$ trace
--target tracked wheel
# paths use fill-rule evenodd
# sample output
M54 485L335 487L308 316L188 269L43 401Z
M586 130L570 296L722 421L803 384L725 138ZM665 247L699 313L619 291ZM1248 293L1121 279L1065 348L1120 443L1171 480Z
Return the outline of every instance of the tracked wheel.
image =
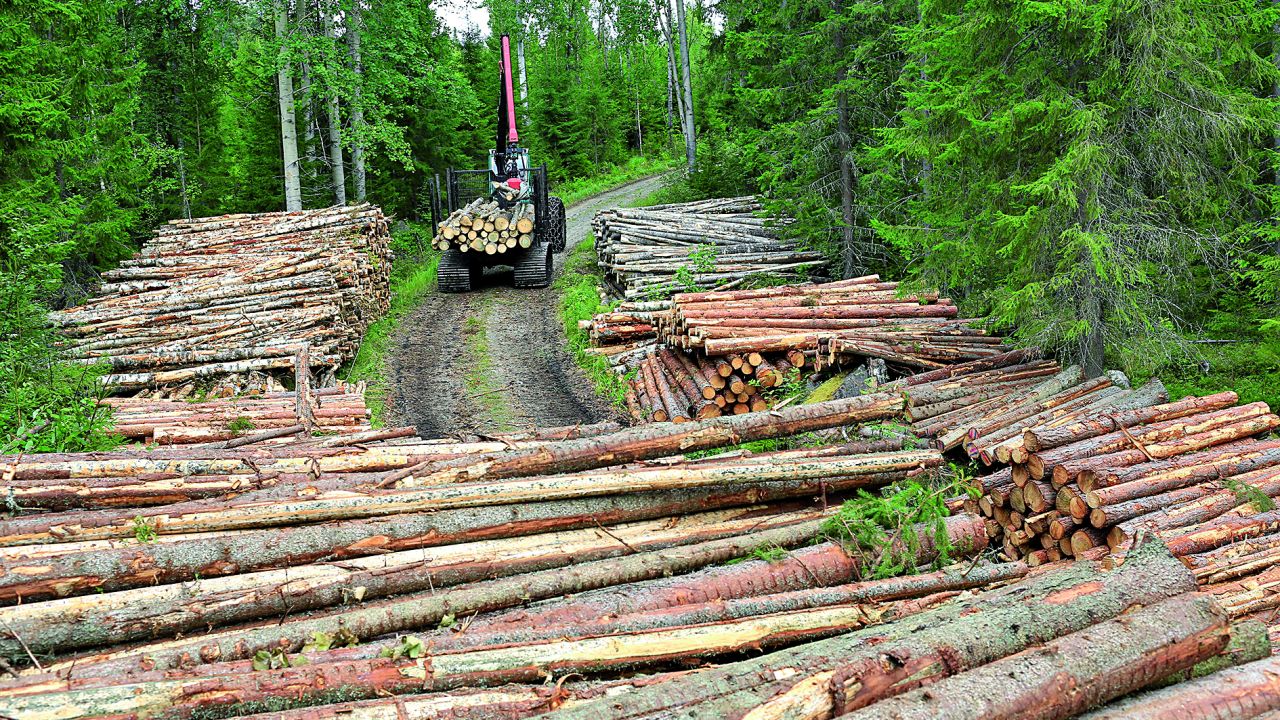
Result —
M472 290L478 275L477 269L462 253L455 249L444 251L438 267L438 286L441 292L450 293L459 293L468 292Z
M566 212L562 199L551 195L547 202L547 212L549 225L544 236L550 244L552 252L559 253L565 249L567 242L567 231Z
M540 288L547 287L551 281L553 262L550 248L546 245L538 245L526 251L514 266L514 286L518 288Z

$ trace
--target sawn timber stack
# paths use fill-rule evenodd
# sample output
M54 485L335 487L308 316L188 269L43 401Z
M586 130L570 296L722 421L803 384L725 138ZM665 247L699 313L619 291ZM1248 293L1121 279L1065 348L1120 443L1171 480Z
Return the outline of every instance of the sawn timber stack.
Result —
M291 213L241 214L168 222L146 243L138 256L103 274L104 284L87 304L51 313L50 318L63 337L64 353L76 363L107 363L113 370L103 381L120 389L170 387L255 371L287 371L293 368L299 347L310 347L310 365L319 375L319 386L330 385L337 366L353 357L369 324L381 317L389 307L390 250L387 220L377 207L363 204Z

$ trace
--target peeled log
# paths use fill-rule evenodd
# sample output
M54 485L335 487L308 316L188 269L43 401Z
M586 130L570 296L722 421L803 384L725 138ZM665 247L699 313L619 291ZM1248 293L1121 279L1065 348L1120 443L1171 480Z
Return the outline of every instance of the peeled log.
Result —
M557 720L646 718L653 717L780 718L805 707L821 718L857 709L955 673L976 667L1115 616L1136 604L1147 604L1195 590L1195 583L1188 571L1157 542L1141 544L1124 564L1110 572L1100 572L1098 563L1087 561L1027 576L1022 582L968 599L955 601L911 618L743 661L711 668L628 697L625 705L599 701L561 712Z
M594 528L530 536L448 545L430 550L416 549L381 555L207 579L198 582L141 587L123 591L19 605L3 611L8 631L29 639L26 644L35 652L52 652L168 637L187 631L341 605L359 588L362 600L414 592L553 568L635 552L688 544L821 518L821 512L780 513L761 518L757 507L615 526L606 530Z
M768 412L716 418L676 426L659 424L634 427L618 433L506 453L491 453L456 460L425 464L415 469L414 476L422 482L456 482L464 480L508 478L552 472L572 472L739 444L755 440L780 437L872 420L891 418L901 413L904 401L899 393L880 393L787 408Z
M274 649L297 652L316 631L336 635L340 627L360 638L366 639L389 633L415 630L438 623L447 614L458 616L509 607L533 600L580 592L599 587L688 572L701 567L749 554L756 548L776 546L791 547L811 539L822 529L820 520L731 538L603 560L456 587L447 590L367 603L355 608L216 632L206 635L109 652L103 655L77 658L60 665L64 667L77 666L77 672L126 672L144 665L161 670L196 664L249 658L259 650ZM2 638L5 655L20 663L26 655L12 638ZM87 666L102 664L92 671Z
M1280 655L1225 669L1203 677L1161 689L1134 695L1082 716L1080 720L1247 720L1269 712L1280 711Z
M1186 594L1146 607L964 673L858 711L860 720L1062 720L1151 684L1221 652L1229 641L1229 626L1223 610L1209 596Z

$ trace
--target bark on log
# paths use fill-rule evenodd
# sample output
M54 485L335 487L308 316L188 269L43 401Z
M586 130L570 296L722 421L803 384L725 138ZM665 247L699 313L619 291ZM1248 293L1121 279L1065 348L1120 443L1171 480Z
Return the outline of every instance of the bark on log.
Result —
M808 540L821 530L821 522L807 522L748 535L603 560L462 586L439 593L422 594L368 603L354 609L317 614L307 617L216 632L204 636L164 642L66 661L61 667L76 665L81 673L87 665L97 665L95 672L126 672L141 667L164 670L196 664L249 658L260 650L298 651L317 631L336 635L339 628L365 639L389 633L414 630L437 623L448 613L457 616L509 607L527 601L583 591L599 587L685 572L744 555L759 547L790 547ZM15 637L3 637L4 654L20 664L26 656Z
M1260 660L1169 687L1134 695L1082 716L1081 720L1245 720L1258 717L1265 713L1280 710L1280 655Z
M346 521L305 526L160 537L154 542L120 541L90 541L49 547L49 552L34 553L40 546L19 546L0 554L0 602L29 601L92 592L99 588L107 592L138 586L188 581L269 568L294 566L328 558L339 559L541 532L561 531L612 523L634 521L842 490L848 484L820 479L735 487L705 488L477 508Z
M1117 615L1135 604L1146 604L1194 590L1194 580L1160 543L1146 543L1137 548L1122 566L1100 576L1095 562L1078 562L1068 567L1029 576L1020 583L966 600L949 603L900 623L892 623L766 655L762 658L723 665L629 696L624 704L598 701L562 712L563 720L582 718L641 718L682 715L689 717L745 718L785 717L803 707L821 717L852 710L1016 652Z
M712 540L822 518L821 512L803 511L759 517L758 508L683 517L678 523L666 520L445 546L430 551L412 550L332 563L300 566L208 579L192 584L160 585L91 596L25 604L5 610L6 631L28 639L27 648L41 653L164 638L198 628L207 629L265 617L282 617L318 608L333 607L349 602L353 593L366 601L394 594L410 593L559 567L621 555Z
M1090 708L1137 690L1219 653L1228 645L1229 627L1225 613L1210 596L1187 594L1146 607L997 661L859 711L857 717L869 720L904 720L942 718L952 720L1065 720Z

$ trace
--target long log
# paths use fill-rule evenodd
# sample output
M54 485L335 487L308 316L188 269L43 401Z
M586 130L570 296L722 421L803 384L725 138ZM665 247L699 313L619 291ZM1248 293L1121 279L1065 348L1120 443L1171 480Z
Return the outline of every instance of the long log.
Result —
M1115 616L1136 604L1147 604L1195 590L1191 576L1158 542L1140 545L1118 569L1099 575L1097 563L1083 561L1054 571L1032 575L1014 585L941 606L900 623L893 623L773 653L756 659L723 665L629 696L625 705L597 701L561 713L564 719L675 717L757 718L794 716L802 707L811 714L803 717L825 717L856 709L1017 652ZM1011 629L993 634L991 628Z
M881 393L791 407L773 411L699 421L678 427L670 425L636 427L614 434L572 441L525 451L484 454L470 458L436 463L426 463L415 469L414 476L421 482L455 482L467 479L497 479L551 472L569 472L643 460L807 432L860 422L894 417L902 411L903 401L900 394Z
M665 520L444 546L428 552L417 550L201 580L197 583L153 586L85 597L24 604L5 610L6 631L30 639L26 645L34 652L62 651L168 637L197 628L205 629L266 617L275 617L344 604L356 593L363 600L433 589L569 565L576 563L716 539L821 518L821 512L803 511L760 518L758 507L690 516L675 523Z
M1280 710L1280 655L1225 669L1206 676L1164 688L1134 695L1082 716L1080 720L1196 720L1206 718L1217 720L1246 720L1260 717L1266 713Z
M738 465L715 463L700 467L628 469L580 474L507 479L500 483L473 482L436 485L420 489L360 493L342 490L310 499L293 499L268 503L235 501L176 511L173 506L139 509L138 513L105 511L70 522L37 517L0 523L0 545L30 544L71 539L111 539L137 536L139 525L146 525L153 534L219 531L287 525L542 500L600 496L626 492L707 486L735 482L758 482L863 476L872 478L867 484L876 485L881 474L941 465L941 458L935 451L910 451L845 457L819 458L779 465L744 462Z
M822 529L820 520L682 547L640 553L461 586L440 592L365 603L357 608L317 614L276 623L225 630L198 637L158 643L65 662L63 666L97 665L101 672L127 672L134 668L164 669L188 666L194 663L246 659L260 650L298 651L317 631L336 636L340 628L358 638L370 638L389 633L411 631L438 623L446 615L460 616L517 605L530 600L580 592L598 587L687 572L748 554L758 547L790 547L809 540ZM12 634L1 641L5 655L20 664L27 655Z
M90 541L54 546L19 546L0 553L0 602L39 600L102 590L108 592L136 586L188 581L262 569L300 565L327 558L341 559L456 543L590 527L596 524L634 521L841 490L849 484L823 479L744 486L704 488L473 508L335 522L315 525L186 535L162 535L152 542L124 541Z
M1064 720L1090 708L1142 688L1221 652L1229 641L1229 624L1221 608L1209 597L1187 593L1057 639L1039 648L1028 650L858 711L858 717L868 720L903 720L943 718L950 720Z

